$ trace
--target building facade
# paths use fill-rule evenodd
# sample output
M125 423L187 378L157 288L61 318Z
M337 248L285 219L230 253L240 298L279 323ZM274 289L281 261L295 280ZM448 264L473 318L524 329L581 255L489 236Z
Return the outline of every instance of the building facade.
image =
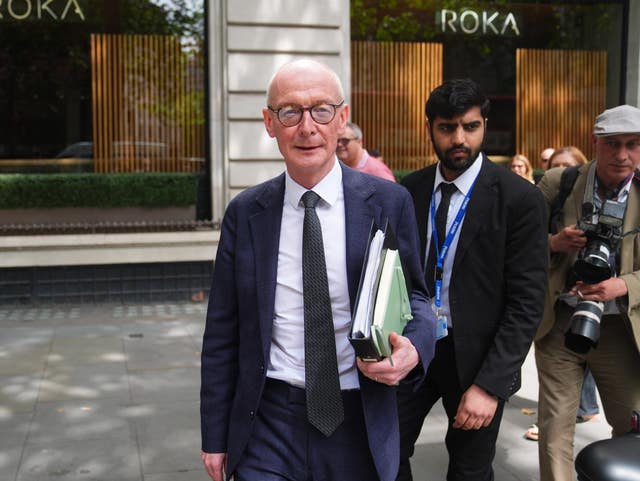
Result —
M278 66L301 56L317 58L333 67L342 78L353 119L363 127L366 147L380 149L392 169L417 169L435 160L424 131L423 104L431 88L447 78L469 76L479 81L494 104L485 148L496 160L524 152L535 162L536 152L548 146L579 145L589 156L589 134L595 113L619 103L640 104L640 16L640 0L555 2L401 1L390 3L365 0L151 0L144 2L129 0L16 0L0 3L0 109L6 113L0 127L0 183L20 177L24 206L0 201L0 303L187 298L207 287L225 205L241 190L280 173L284 166L274 141L265 133L261 115L269 79ZM88 183L79 205L56 203L43 194L39 205L24 192L36 179L56 185ZM158 201L156 193L170 191L169 200ZM192 199L171 203L185 192Z

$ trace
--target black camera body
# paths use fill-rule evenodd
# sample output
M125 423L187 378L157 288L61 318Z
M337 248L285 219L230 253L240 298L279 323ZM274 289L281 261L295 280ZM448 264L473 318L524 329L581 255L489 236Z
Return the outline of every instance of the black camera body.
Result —
M582 207L582 218L578 221L577 228L583 231L588 239L585 247L581 250L573 267L574 279L589 284L596 284L610 278L614 273L614 266L611 265L610 256L617 250L623 235L622 231L626 204L609 199L604 201L599 211L595 211L593 204L585 202ZM580 300L577 305L571 317L570 329L565 333L565 344L567 348L579 353L585 353L598 342L600 331L600 322L604 309L604 303L596 301Z

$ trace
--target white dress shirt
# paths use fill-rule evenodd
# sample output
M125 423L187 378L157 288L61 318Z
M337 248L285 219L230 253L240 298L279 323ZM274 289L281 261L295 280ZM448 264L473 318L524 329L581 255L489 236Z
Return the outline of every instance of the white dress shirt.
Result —
M457 189L452 195L448 211L447 220L446 233L448 234L450 228L467 193L476 179L480 171L482 163L482 155L479 154L471 166L453 181ZM443 263L443 276L441 294L441 302L440 313L446 316L447 320L447 324L449 328L453 327L454 321L451 317L449 303L449 286L458 242L464 223L465 214L457 231L453 238L449 249ZM426 272L426 266L428 259L431 242L432 231L431 216L431 209L427 208L427 236L425 262L425 276L434 276L433 272ZM438 163L434 183L436 210L440 202L441 194L439 187L442 182L447 183L440 171L440 163ZM432 295L431 299L432 307L435 311L435 296Z
M272 378L283 380L295 386L305 387L303 282L302 277L302 236L304 217L304 207L300 199L307 189L298 184L286 172L284 202L278 256L277 277L272 337L267 375ZM351 316L346 267L346 235L342 171L336 159L333 169L312 190L322 198L315 208L321 224L335 334L336 349L341 390L359 388L359 384L354 351L348 339L351 322Z

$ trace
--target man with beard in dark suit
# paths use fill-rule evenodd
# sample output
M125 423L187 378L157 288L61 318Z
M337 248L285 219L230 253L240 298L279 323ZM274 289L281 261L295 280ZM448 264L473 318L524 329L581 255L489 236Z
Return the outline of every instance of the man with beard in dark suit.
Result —
M486 130L490 103L474 81L467 79L446 81L432 92L426 104L427 127L439 162L407 176L403 181L413 197L421 242L421 251L427 285L432 295L432 306L438 319L438 338L435 357L428 369L426 380L417 391L403 387L398 391L401 437L401 463L398 480L405 481L412 479L409 461L424 420L434 404L441 398L449 420L445 441L449 454L448 481L488 481L493 479L492 464L504 403L520 387L520 367L529 349L543 310L546 286L547 250L547 230L546 209L540 192L535 186L504 168L491 162L481 150Z

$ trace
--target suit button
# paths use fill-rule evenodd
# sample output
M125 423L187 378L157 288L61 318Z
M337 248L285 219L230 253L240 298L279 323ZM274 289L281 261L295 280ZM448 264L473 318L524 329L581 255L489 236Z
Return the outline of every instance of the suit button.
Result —
M260 365L259 369L260 373L263 373L265 369L264 366L265 365Z
M255 411L251 410L249 414L250 414L250 417L252 420L255 416Z

